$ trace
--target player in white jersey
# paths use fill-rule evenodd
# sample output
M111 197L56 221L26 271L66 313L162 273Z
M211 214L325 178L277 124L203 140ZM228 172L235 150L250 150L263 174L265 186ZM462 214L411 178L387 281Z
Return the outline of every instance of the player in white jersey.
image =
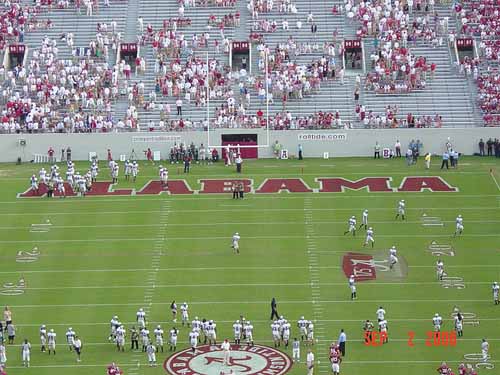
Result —
M119 169L119 164L117 163L115 163L111 171L112 182L113 184L118 183Z
M458 337L462 337L463 335L463 318L460 313L459 311L455 316L454 319L454 328L456 332Z
M130 161L128 160L126 160L124 166L124 176L126 181L129 181L131 173L132 165Z
M405 220L405 206L406 208L405 200L401 200L398 202L397 213L394 219L398 219L401 215L402 220Z
M433 323L434 331L436 332L440 332L442 323L442 318L437 312L432 319Z
M490 357L489 354L489 343L483 337L481 345L482 358L483 362L487 362Z
M444 266L444 264L442 260L440 259L438 259L436 263L436 270L437 278L440 282L442 280L445 275Z
M86 194L87 190L86 182L85 180L81 175L78 180L78 189L80 193L80 194L83 198Z
M456 219L456 229L454 234L454 238L455 237L462 234L464 228L462 215L458 215Z
M209 322L205 319L203 319L202 322L201 327L201 331L203 334L203 340L204 344L207 344L208 338L208 328ZM201 340L200 341L201 343Z
M139 167L137 161L133 161L132 166L132 174L133 182L135 182L139 171Z
M201 330L202 326L201 328L201 322L196 315L194 319L191 323L191 327L194 329Z
M286 320L282 326L282 337L285 348L289 348L288 347L291 331L291 324L287 321Z
M0 342L0 370L2 370L2 367L4 367L7 361L6 350L6 348L3 342L1 340ZM0 372L1 374L1 371Z
M92 182L96 182L97 181L97 177L99 172L99 170L98 166L96 162L93 162L90 168L91 172L91 176Z
M233 325L234 339L234 343L239 345L241 342L242 329L243 329L242 325L238 319Z
M354 275L350 275L348 282L351 293L351 300L357 299L357 290L355 282L355 278Z
M253 346L254 345L253 334L253 326L250 321L247 321L244 327L244 329L246 340L247 345Z
M53 179L57 177L59 169L59 166L55 164L51 166L51 171L50 178Z
M374 232L372 227L369 227L367 231L366 232L366 237L365 241L363 245L364 246L368 245L369 242L371 242L372 249L374 246Z
M300 343L298 339L296 338L294 338L292 345L292 356L293 362L300 362Z
M307 340L309 344L310 345L314 345L314 326L312 322L313 321L309 321L308 323L307 330L308 334L307 335Z
M123 325L120 325L116 330L115 335L116 333L116 343L118 351L120 351L124 352L125 345L125 341L126 331Z
M171 351L175 351L176 349L177 342L178 336L178 331L174 326L169 332L169 342L170 346L169 350Z
M498 283L499 282L494 282L492 286L493 297L494 303L495 305L499 305L499 295L500 287Z
M162 187L167 187L168 185L168 169L166 168L160 167L159 174L160 179Z
M397 253L395 246L392 246L390 250L389 251L389 269L390 267L391 271L398 262Z
M359 228L360 230L363 226L365 230L368 228L368 211L369 210L365 209L362 214L362 222Z
M147 347L150 343L150 340L149 331L147 328L143 328L140 330L140 334L142 345L142 351L145 352Z
M236 232L232 237L232 246L230 246L234 249L235 253L239 253L239 244L240 236L238 232Z
M143 308L140 308L138 312L136 314L136 320L140 329L145 327L146 325L146 313Z
M120 326L120 323L118 319L118 316L114 315L110 322L110 334L108 338L108 341L115 341L116 333L117 328Z
M33 174L30 179L30 181L31 189L34 190L38 195L39 188L38 184L38 180L36 176Z
M189 334L189 340L192 352L194 354L196 353L196 349L198 342L199 333L196 331L191 331Z
M71 352L73 349L74 343L74 339L76 335L75 331L71 328L70 326L66 333L66 338L69 349Z
M48 342L48 353L50 356L51 350L55 356L56 352L56 338L57 334L55 333L53 329L52 329L48 332L47 336Z
M348 230L344 232L344 235L351 233L354 237L356 233L356 221L355 216L351 216L348 221Z
M29 367L30 366L30 362L31 344L27 341L29 340L25 339L21 346L22 352L21 350L22 356L22 360L24 368L25 367Z
M187 303L185 302L180 306L181 312L182 326L186 325L185 324L189 327L190 326L189 319L189 307Z
M44 326L43 324L40 328L39 332L41 348L41 352L45 352L46 351L47 339L47 332L45 324Z
M279 347L280 345L281 336L280 333L279 328L280 326L278 322L276 321L275 321L271 324L271 328L273 340L275 348Z
M208 344L211 345L211 344L216 345L216 324L212 321L214 320L210 320L207 328Z
M230 352L231 346L228 340L226 339L222 342L221 347L222 352L223 350L223 359L222 366L226 366L230 364L230 357L231 359Z
M156 329L155 328L154 333L156 341L156 351L158 352L160 348L162 353L163 351L164 342L163 338L164 332L160 325L158 325Z
M40 183L46 184L48 179L47 177L47 173L45 169L43 167L39 172L39 179Z
M381 305L378 310L376 312L378 322L385 320L385 316L386 312Z
M298 328L301 336L301 341L304 341L307 337L307 327L308 321L303 317L305 316L300 316L302 317L298 320L297 325Z
M149 366L152 367L156 366L156 350L155 346L151 343L149 343L146 348L147 357L148 357Z
M70 168L68 168L66 172L66 182L69 184L73 186L74 184L74 169Z
M381 332L381 336L383 339L383 343L387 343L388 341L388 336L387 332L388 328L388 324L386 319L384 319L378 322L379 329L379 332Z

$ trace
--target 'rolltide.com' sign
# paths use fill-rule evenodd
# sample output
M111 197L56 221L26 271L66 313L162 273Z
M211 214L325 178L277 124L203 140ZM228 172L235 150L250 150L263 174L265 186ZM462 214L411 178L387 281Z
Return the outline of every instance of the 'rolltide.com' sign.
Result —
M322 132L321 134L317 133L300 133L302 134L298 134L298 140L301 141L345 141L347 138L347 134L329 133L323 134Z
M229 194L234 183L242 184L245 193L265 194L286 192L293 193L339 193L350 190L364 190L370 192L421 192L425 191L436 192L457 192L458 188L452 186L439 176L410 176L404 178L398 187L392 187L392 177L366 177L355 181L337 177L316 178L317 187L312 187L300 178L272 178L266 179L258 186L254 186L253 179L202 179L197 182L202 186L199 190L192 190L186 180L168 180L168 186L164 186L160 181L149 181L139 189L121 188L117 185L110 182L97 182L92 184L92 188L86 195L91 196L133 195L184 194ZM39 184L38 190L30 189L17 195L21 198L46 196L48 189L45 184ZM66 196L73 196L77 195L70 184L65 183ZM60 194L55 192L56 197Z
M281 375L287 373L290 369L292 365L291 359L285 354L275 349L269 347L258 345L251 346L239 345L232 345L229 358L224 364L224 353L219 347L207 345L204 345L197 348L194 355L190 349L186 349L171 356L164 362L164 368L169 374L176 375L219 375L223 373L229 373L230 369L234 374L255 375Z

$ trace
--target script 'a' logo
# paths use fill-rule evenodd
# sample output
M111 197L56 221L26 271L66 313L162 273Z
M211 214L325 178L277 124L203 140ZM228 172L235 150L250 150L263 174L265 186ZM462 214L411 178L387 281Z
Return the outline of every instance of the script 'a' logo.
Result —
M241 345L232 345L231 348L229 358L225 360L223 351L219 347L207 345L203 345L196 348L196 353L192 353L191 349L186 349L176 353L166 359L163 366L167 373L174 375L215 375L228 374L232 371L236 375L282 375L288 372L292 366L292 362L289 356L275 349L266 346L258 345L251 346Z

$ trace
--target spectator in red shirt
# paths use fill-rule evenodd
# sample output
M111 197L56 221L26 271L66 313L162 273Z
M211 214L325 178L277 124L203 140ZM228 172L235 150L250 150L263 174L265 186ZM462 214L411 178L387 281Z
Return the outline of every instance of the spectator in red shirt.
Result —
M51 147L49 147L48 152L49 161L50 163L54 163L55 162L54 158L54 154L55 152L53 148Z

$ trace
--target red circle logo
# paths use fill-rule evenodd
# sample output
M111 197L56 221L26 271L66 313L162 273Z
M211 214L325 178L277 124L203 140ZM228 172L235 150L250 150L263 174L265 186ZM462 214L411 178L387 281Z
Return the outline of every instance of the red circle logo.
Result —
M289 371L292 365L292 361L288 355L280 351L266 346L258 345L251 346L241 345L231 345L229 358L224 361L224 354L219 346L203 345L196 348L196 353L193 354L190 348L184 350L176 353L166 359L163 366L167 373L174 375L218 375L232 371L236 375L240 374L244 375L261 374L283 375Z

